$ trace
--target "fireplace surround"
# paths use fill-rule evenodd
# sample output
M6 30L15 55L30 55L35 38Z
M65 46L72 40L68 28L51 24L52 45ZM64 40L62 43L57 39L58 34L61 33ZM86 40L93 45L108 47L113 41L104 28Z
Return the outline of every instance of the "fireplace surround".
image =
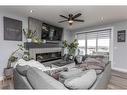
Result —
M36 60L42 63L45 62L56 60L61 59L61 52L48 52L46 53L37 53L36 56Z
M61 61L62 52L62 48L58 47L53 47L55 48L33 48L29 49L30 55L30 57L34 59L35 60L40 61L38 62L44 63L53 61L58 60L60 59Z

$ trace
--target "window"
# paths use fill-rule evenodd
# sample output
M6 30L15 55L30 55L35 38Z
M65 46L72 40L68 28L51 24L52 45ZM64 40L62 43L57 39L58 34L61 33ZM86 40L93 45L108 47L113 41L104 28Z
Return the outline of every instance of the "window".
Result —
M109 52L109 38L105 38L107 39L98 39L98 52Z
M79 51L79 53L78 51L79 55L85 55L85 40L78 40L79 46L78 45Z
M77 34L77 39L79 44L78 49L79 47L79 54L81 55L85 55L87 53L88 54L92 54L96 52L109 52L110 42L110 31L112 30L108 29L106 30L100 30L95 32L94 30L94 32L90 32Z
M86 54L85 50L86 46L85 48L86 44L85 35L79 34L78 33L77 37L79 45L78 46L79 52L78 50L79 55L85 55Z
M95 52L96 52L96 39L88 39L87 42L87 54L91 54Z

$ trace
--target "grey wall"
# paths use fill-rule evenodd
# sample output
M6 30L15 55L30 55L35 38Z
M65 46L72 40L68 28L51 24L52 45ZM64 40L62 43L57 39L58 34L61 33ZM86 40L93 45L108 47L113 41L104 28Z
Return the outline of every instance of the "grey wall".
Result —
M8 61L7 61L12 52L16 49L17 49L17 44L22 44L25 40L24 35L23 37L23 41L10 41L4 40L4 38L2 37L4 37L3 22L3 16L5 16L16 19L21 20L23 24L23 28L28 28L27 25L28 27L27 22L27 18L23 18L15 15L5 13L1 13L0 11L0 80L2 77L3 73L3 69L6 68L7 64Z
M66 40L69 42L72 42L74 38L74 33L71 31L64 29L63 36L64 37L61 39Z
M108 27L107 28L111 27L113 29L112 33L111 48L111 52L110 50L111 54L112 65L112 69L115 69L120 71L127 72L127 36L126 38L126 42L124 43L118 43L117 40L117 31L122 30L126 30L126 37L127 35L127 21L125 21L123 22L113 23L111 24L99 26L92 27L79 29L72 32L74 32L74 33L83 31L87 31L87 32L91 30L95 30L104 28Z

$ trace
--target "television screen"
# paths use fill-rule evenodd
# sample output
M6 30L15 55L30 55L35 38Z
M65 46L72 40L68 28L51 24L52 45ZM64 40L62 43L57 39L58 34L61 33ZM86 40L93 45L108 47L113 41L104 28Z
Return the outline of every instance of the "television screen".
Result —
M58 27L52 26L47 24L43 24L42 29L41 38L49 41L61 41L62 39L62 33L63 29Z

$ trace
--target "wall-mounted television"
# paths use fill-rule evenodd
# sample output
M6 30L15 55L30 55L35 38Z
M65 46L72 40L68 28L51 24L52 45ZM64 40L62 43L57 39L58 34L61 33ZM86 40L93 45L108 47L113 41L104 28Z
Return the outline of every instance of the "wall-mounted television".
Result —
M58 27L54 26L44 23L42 25L41 38L49 41L61 41L62 39L63 28Z

